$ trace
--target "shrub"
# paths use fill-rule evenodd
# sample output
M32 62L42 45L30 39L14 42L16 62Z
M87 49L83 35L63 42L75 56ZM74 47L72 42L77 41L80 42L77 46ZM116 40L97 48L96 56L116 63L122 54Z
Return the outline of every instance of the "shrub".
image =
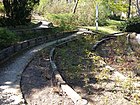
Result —
M120 21L121 20L121 16L119 15L113 14L115 15L110 15L109 18L111 19Z
M6 14L6 17L10 20L12 24L10 25L17 25L29 23L31 20L31 13L35 4L36 4L40 1L36 0L3 0L4 9Z
M0 28L0 49L7 47L15 43L19 40L18 36L16 36L16 34L5 28Z
M98 22L99 26L107 26L109 24L106 19L99 19Z
M129 19L125 22L120 25L122 26L119 26L119 29L123 31L131 32L135 32L140 33L140 17L133 17Z
M61 30L71 30L75 29L75 19L73 14L70 14L66 13L64 14L48 14L47 16L49 20L53 21L54 24L59 25Z

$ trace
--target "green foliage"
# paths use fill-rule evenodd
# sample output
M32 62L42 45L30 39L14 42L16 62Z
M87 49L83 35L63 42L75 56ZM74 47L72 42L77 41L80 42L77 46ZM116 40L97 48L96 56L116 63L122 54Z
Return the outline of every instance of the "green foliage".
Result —
M135 32L140 33L140 17L133 17L127 20L127 21L122 23L118 28L121 30L129 32Z
M124 0L114 0L116 1L112 0L103 0L103 4L106 8L106 10L102 9L105 11L108 10L108 16L110 19L119 20L121 19L122 12L125 13L127 13L128 9L128 2Z
M104 43L99 47L100 51L103 55L103 50L104 52L109 55L104 58L101 57L99 52L97 51L95 52L99 55L98 56L93 52L91 52L92 45L98 40L97 38L97 34L95 35L86 35L82 37L80 36L79 35L78 40L71 42L68 43L67 46L63 46L57 49L56 51L56 55L59 59L58 63L61 70L60 70L64 76L68 83L75 87L77 86L78 79L80 78L81 81L84 82L84 86L80 86L83 87L88 87L89 85L93 87L97 85L89 83L91 77L95 77L98 82L95 83L97 84L104 89L110 89L112 93L110 94L114 95L118 94L117 92L121 93L123 95L127 95L129 100L132 101L139 103L140 101L139 93L134 85L137 81L135 75L133 78L133 71L131 75L127 74L131 71L127 71L124 69L130 69L131 65L132 67L134 66L135 67L138 62L136 62L140 59L135 59L134 57L138 58L137 57L136 55L130 56L128 51L127 48L127 44L125 35L121 36L114 40L109 40ZM115 75L116 70L121 73L123 74L124 72L126 79L127 77L129 78L124 80ZM115 21L111 21L110 24L119 24L120 22ZM110 84L110 80L113 80L113 84L111 86ZM89 88L89 91L85 93L88 93L91 89L91 92L93 88ZM133 57L133 62L130 63L130 59L132 59ZM119 91L116 91L116 87L118 89L119 86ZM111 99L110 95L108 100ZM135 68L131 68L132 71ZM105 104L109 104L106 101ZM117 93L114 93L114 89L115 91ZM109 66L107 65L111 65L111 67Z
M58 48L56 51L56 56L60 56L61 58L61 62L59 63L61 68L64 69L65 75L67 76L64 76L72 79L81 78L81 76L84 74L81 74L84 70L85 72L92 68L95 68L93 67L97 64L96 62L92 63L93 57L95 58L94 53L90 51L90 49L93 43L95 43L95 39L94 36L90 35L88 35L84 37L80 36L79 36L78 40L74 41L69 43L68 46L62 47L63 48ZM96 56L96 60L101 58L97 57Z
M98 27L98 31L101 34L101 37L100 38L103 37L104 35L113 34L114 33L121 32L119 31L118 26L121 24L122 21L111 20L112 19L102 20L105 21L105 24L102 25L102 23L104 23L104 22L101 22L101 25ZM87 26L85 27L86 28L90 29L90 30L96 31L96 27L95 26ZM99 23L100 23L100 20L99 20ZM106 23L106 22L108 22Z
M119 18L121 18L120 14L112 14L114 15L110 15L109 18L115 20L119 20L117 21L122 20Z
M76 26L86 26L84 25L93 26L95 23L95 5L93 1L94 0L80 0L77 7L76 12L75 14L71 14L74 7L75 3L74 1L70 3L68 3L65 1L57 1L57 3L53 1L49 0L41 0L39 6L36 7L34 12L38 12L37 13L45 15L46 18L51 21L57 25L60 25L60 21L59 23L58 20L62 20L61 22L62 24L61 26L67 27ZM105 6L102 6L102 3L99 7L100 11L99 12L100 16L100 19L104 20L107 16L108 15L108 11L104 11ZM59 19L55 19L54 16L55 14L55 18L57 14L58 15L57 18L59 15ZM65 15L67 19L63 19L63 18ZM53 16L48 16L51 14L53 14ZM70 15L72 16L67 16ZM63 17L62 15L63 13ZM60 19L61 17L62 19ZM67 25L69 26L66 26Z
M34 9L35 12L37 13L44 14L44 13L46 9L48 4L48 0L40 0L39 5L36 5Z
M93 26L95 23L95 6L93 0L84 0L84 1L80 3L81 2L79 2L75 15L77 21L76 21L78 26Z
M4 7L6 14L7 18L8 17L12 24L10 25L16 25L23 24L27 23L31 21L31 10L32 12L34 5L39 1L33 0L19 0L21 1L15 0L3 0Z
M60 1L62 0L58 1L57 0L57 4L55 0L54 1L50 0L40 0L39 5L36 5L36 6L34 10L35 13L37 13L45 15L47 13L53 14L62 13L71 13L69 12L73 9L72 8L73 3L71 4L66 3L66 1Z
M108 24L107 20L104 18L103 19L99 19L98 22L99 26L107 26Z
M101 26L108 25L107 22L107 20L111 13L111 11L110 11L108 6L110 6L107 4L109 3L103 0L99 5L98 9L99 7L99 25Z
M2 12L3 14L4 10L4 6L0 1L0 12Z
M19 40L19 37L14 34L16 33L14 33L9 30L5 28L0 28L0 49L1 49L5 47L7 47L15 43Z
M77 8L75 14L71 14L73 10L75 4L74 0L71 1L71 3L66 2L68 1L62 0L58 1L46 0L40 0L40 4L35 8L34 12L38 13L39 14L43 14L46 18L47 19L53 22L54 24L59 25L60 25L62 29L66 29L66 30L74 28L72 27L75 26L95 26L95 19L96 9L95 11L96 4L98 1L99 13L99 26L104 26L108 25L107 19L111 16L112 10L115 15L111 18L114 18L118 20L120 20L120 16L122 12L126 12L127 10L128 5L127 5L126 1L122 0L116 3L114 3L114 0L97 0L99 1L93 0L79 0ZM65 16L66 18L66 19L64 18Z
M59 25L62 30L71 30L75 29L75 19L73 14L69 14L65 13L67 14L48 14L47 16L49 20L53 21L53 23Z
M6 18L0 17L0 24L1 28L3 26L9 25L10 21L9 23L8 20Z
M121 0L115 3L114 1L112 1L108 3L112 11L113 10L115 12L121 12L119 11L123 12L127 12L128 8L127 10L128 6L128 4L126 3L123 2L125 1L121 1Z
M109 23L107 24L117 26L121 24L123 21L112 20L110 19L106 21Z

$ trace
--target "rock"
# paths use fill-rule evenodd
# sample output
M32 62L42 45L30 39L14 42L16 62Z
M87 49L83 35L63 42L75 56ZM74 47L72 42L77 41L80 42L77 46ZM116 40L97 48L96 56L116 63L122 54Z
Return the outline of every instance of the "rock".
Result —
M133 50L139 53L140 49L140 34L138 34L134 32L128 35L128 39L130 43L132 48L133 48Z
M37 27L35 29L48 28L54 27L52 22L49 22L44 20L39 22L40 23L42 23Z
M41 26L44 26L53 27L53 26L52 22L42 21L40 22L42 22Z
M138 43L139 45L140 43L140 34L137 34L136 38Z
M99 63L101 67L103 67L107 64L102 60L99 60Z
M77 99L76 105L87 105L88 103L89 102L85 99L79 99L78 101Z
M135 69L134 72L135 74L140 76L140 69Z
M114 69L116 68L113 68L107 65L106 67L105 65L105 68L110 70L111 72L116 70Z

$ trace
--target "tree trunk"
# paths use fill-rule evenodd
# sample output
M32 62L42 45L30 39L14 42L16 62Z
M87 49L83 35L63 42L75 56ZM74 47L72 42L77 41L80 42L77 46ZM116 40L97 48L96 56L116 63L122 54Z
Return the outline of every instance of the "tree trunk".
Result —
M74 5L73 12L72 11L73 15L76 11L78 4L79 0L76 0L75 7Z
M130 18L131 10L131 0L129 0L129 4L128 11L128 17L126 18Z
M3 3L6 14L6 16L10 17L11 15L11 5L9 0L3 0Z
M140 9L139 4L139 0L136 0L137 10L138 10L138 14L140 17Z

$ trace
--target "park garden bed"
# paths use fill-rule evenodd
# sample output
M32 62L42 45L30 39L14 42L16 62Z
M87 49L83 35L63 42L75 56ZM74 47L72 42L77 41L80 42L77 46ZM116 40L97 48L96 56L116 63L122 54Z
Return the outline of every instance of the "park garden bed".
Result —
M92 48L98 39L99 39L100 35L84 35L84 37L78 37L78 39L63 46L61 46L57 48L55 57L59 70L60 73L65 81L78 93L84 98L88 100L91 104L96 105L139 105L140 103L140 88L139 81L140 83L139 70L139 63L140 65L139 58L139 54L131 51L127 43L126 39L126 35L117 37L116 39L114 38L110 40L108 40L103 43L99 44L96 50L92 52Z

